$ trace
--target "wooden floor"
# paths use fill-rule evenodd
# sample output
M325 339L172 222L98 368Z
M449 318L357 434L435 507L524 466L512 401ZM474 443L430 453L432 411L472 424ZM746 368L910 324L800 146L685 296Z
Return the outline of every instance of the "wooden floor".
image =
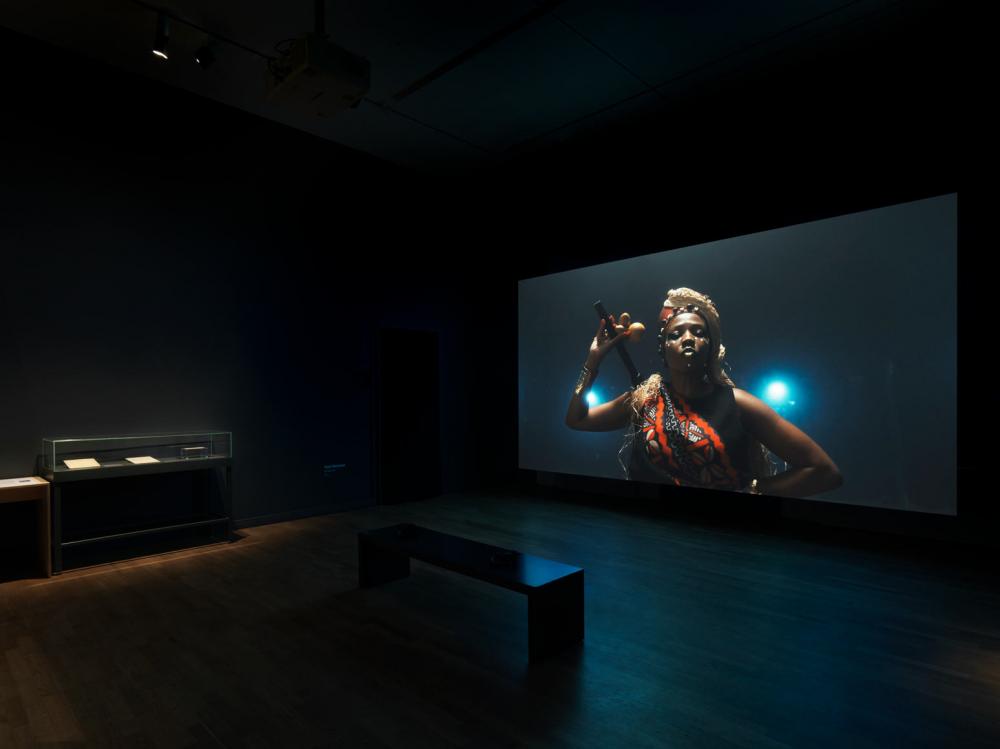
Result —
M872 550L515 496L466 495L247 529L237 543L0 585L0 747L517 747L995 747L1000 745L1000 595L987 576L974 570ZM580 649L528 667L525 599L517 594L415 562L412 577L363 592L357 588L356 531L406 521L559 560L586 568L586 642Z

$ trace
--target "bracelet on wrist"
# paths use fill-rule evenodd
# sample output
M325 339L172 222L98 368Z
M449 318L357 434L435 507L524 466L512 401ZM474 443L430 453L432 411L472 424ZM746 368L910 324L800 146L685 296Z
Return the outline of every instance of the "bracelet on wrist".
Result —
M585 364L582 368L575 389L575 395L581 395L589 380L590 382L596 375L597 371L596 369L592 370Z

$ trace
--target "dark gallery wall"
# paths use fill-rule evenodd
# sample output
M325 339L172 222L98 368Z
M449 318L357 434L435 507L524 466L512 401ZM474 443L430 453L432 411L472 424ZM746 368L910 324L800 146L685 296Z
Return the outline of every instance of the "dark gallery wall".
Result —
M371 503L372 349L380 328L430 330L438 334L442 359L461 362L466 317L458 313L466 288L448 281L441 272L465 213L439 198L435 185L371 157L0 30L0 56L6 69L20 71L8 84L0 140L0 477L32 474L43 438L220 429L234 432L236 518L248 522ZM444 398L444 490L455 490L472 480L461 435L467 415L462 398ZM461 365L441 367L441 390L454 393L466 381ZM405 371L382 374L399 382L397 406L403 415L410 398ZM324 477L327 464L346 464L346 468ZM37 62L28 70L17 64L26 58ZM405 427L393 438L405 445Z
M983 200L974 188L973 167L983 159L983 130L970 115L965 92L981 77L959 37L958 9L934 1L890 5L873 18L808 37L717 76L710 68L676 80L660 114L593 128L508 164L449 178L419 174L2 31L0 54L13 75L0 128L3 169L0 178L0 476L29 473L43 436L211 428L233 429L237 454L236 515L246 521L371 502L372 352L379 328L426 329L440 334L443 488L447 491L514 482L517 474L517 279L953 192L959 193L960 308L937 309L933 288L913 301L914 313L953 315L959 340L959 515L953 526L994 529L998 515L987 490L990 430L981 413L998 402L983 363L990 319L975 308L989 296L989 257L981 250ZM854 510L801 502L754 504L763 511L841 521ZM868 514L846 520L861 527L907 531L914 518ZM412 393L402 371L393 405L404 418ZM621 487L588 480L569 490L620 492ZM322 465L347 462L349 468L324 479ZM14 64L23 58L45 62L27 71ZM406 445L405 417L392 441ZM693 493L693 503L719 500Z

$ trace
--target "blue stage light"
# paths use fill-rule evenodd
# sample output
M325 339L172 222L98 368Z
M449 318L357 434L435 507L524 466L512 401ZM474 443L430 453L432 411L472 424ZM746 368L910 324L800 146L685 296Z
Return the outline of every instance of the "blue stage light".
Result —
M586 396L586 400L589 406L593 406L597 405L600 401L598 397L592 389Z
M785 382L778 380L774 380L767 385L765 391L765 400L771 405L775 407L779 407L789 403L789 388Z

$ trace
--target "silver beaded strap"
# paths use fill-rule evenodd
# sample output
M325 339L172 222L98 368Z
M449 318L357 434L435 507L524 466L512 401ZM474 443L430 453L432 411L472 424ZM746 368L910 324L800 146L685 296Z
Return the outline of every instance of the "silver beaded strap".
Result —
M697 482L698 471L686 449L688 444L683 435L683 431L676 414L673 402L666 388L661 384L660 391L664 402L663 425L666 436L675 460L678 464L684 477L690 481Z
M588 368L585 364L582 369L575 387L574 391L576 395L580 395L585 387L588 381L595 373L588 369Z

